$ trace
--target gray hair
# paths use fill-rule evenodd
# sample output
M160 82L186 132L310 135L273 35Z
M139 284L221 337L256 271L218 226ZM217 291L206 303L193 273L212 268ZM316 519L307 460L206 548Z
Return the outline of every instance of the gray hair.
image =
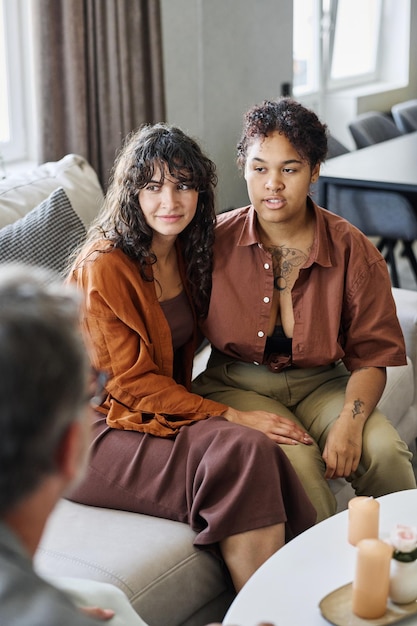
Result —
M88 361L79 326L81 298L75 287L63 285L60 279L48 271L33 267L12 264L0 266L0 516L35 488L47 474L53 473L56 468L57 448L69 425L78 419L85 404L88 376Z

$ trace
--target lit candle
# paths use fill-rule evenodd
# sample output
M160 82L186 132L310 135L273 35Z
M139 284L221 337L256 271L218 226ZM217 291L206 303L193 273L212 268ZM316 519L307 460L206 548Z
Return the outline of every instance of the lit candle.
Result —
M379 535L379 503L374 498L365 496L359 496L350 500L348 504L348 539L351 544L356 545L362 539L373 538L377 539Z
M357 546L357 556L355 574L352 587L352 612L359 617L366 619L375 619L384 615L386 611L389 590L390 570L390 564L393 551L392 546L378 539L362 539Z

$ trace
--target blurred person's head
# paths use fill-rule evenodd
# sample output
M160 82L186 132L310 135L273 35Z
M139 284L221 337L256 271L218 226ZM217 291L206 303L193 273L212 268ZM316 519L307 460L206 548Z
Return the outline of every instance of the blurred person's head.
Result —
M70 485L80 474L85 463L87 444L87 409L89 401L90 372L83 341L79 329L80 297L73 287L65 286L53 275L41 269L22 265L5 265L0 267L0 514L2 517L36 491L45 479L56 474L61 475L62 485Z

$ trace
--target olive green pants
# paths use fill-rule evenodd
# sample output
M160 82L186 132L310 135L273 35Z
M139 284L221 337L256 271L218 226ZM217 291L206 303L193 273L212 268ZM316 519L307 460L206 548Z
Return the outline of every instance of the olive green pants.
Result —
M290 418L308 432L315 441L313 445L281 445L296 471L317 511L317 522L335 513L336 502L328 481L324 478L325 466L322 456L328 432L343 407L349 373L341 362L335 365L304 369L290 369L274 374L266 366L234 361L214 350L206 370L193 382L193 391L203 396L223 403L240 411L264 410ZM379 410L375 409L364 426L362 455L357 471L346 479L352 484L357 495L379 496L400 490L415 488L416 484L411 462L412 455L390 422Z

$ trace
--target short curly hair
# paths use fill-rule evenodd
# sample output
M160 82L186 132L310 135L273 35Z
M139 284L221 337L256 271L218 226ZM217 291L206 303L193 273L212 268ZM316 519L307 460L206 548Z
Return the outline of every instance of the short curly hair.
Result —
M242 135L237 147L237 161L239 168L243 171L245 167L248 149L254 138L263 138L276 131L285 136L302 158L309 162L311 168L323 162L327 155L327 125L321 122L315 113L291 98L283 97L274 101L266 100L259 104L252 107L244 116L244 121Z

